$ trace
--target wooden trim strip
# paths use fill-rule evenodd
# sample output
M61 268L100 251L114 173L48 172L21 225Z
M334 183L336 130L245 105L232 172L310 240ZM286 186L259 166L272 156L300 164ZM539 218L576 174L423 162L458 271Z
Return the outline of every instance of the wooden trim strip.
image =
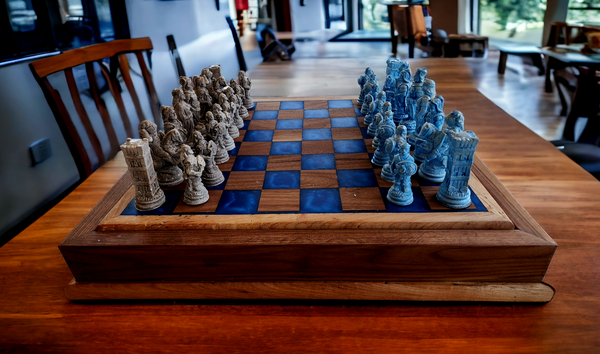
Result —
M532 302L543 303L551 301L555 293L552 287L544 283L442 282L362 282L336 281L240 282L78 282L73 279L65 289L65 296L71 300L125 300L134 299L138 300L159 299L238 299L245 300L268 299L319 300L374 300L405 301L521 302Z
M120 53L127 52L150 50L154 47L149 37L140 38L116 40L105 43L92 45L67 51L59 55L39 60L31 63L32 66L39 76L43 78L53 73L60 71L89 62L95 61L113 56Z

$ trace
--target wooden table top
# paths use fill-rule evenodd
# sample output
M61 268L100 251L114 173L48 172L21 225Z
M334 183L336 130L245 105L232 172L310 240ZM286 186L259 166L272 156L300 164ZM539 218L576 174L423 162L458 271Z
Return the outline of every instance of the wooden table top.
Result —
M453 87L448 75L455 75L448 67L468 75L457 61L440 60L413 62L413 68L424 65L430 66L430 77L438 82L438 92L446 98L446 113L457 108L464 112L468 129L474 130L481 139L477 153L482 159L557 243L558 248L544 281L556 288L556 297L546 305L425 303L329 302L274 302L137 302L89 304L70 303L62 292L72 276L56 246L127 170L121 156L106 164L49 212L0 249L0 349L20 351L77 352L143 352L151 349L174 352L325 352L440 352L597 352L600 348L600 210L600 183L548 143L527 129L471 87ZM262 81L271 79L263 77L252 81L258 92Z

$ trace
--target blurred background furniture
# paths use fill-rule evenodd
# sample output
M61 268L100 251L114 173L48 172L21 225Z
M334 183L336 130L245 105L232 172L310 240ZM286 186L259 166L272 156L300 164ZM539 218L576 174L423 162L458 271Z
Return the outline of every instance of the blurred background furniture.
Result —
M397 51L398 41L402 38L406 39L409 45L409 58L414 58L414 53L415 43L419 41L422 37L427 37L427 29L425 23L424 12L424 6L428 5L429 1L408 1L386 0L380 0L379 3L387 6L388 10L388 18L390 22L390 30L392 49L392 55L396 57Z
M448 34L448 43L445 47L444 53L444 57L460 57L487 58L488 46L488 38L489 37L471 34Z
M534 66L538 68L538 74L542 76L546 72L542 57L540 53L540 48L533 45L506 41L508 42L503 42L495 43L495 47L497 47L500 52L500 57L498 67L498 74L503 75L505 72L507 59L509 54L512 55L531 58Z
M120 149L120 142L117 137L113 123L105 102L102 98L97 76L98 67L115 101L128 137L138 137L136 126L130 120L121 93L121 87L116 75L119 70L131 97L140 122L146 119L130 75L129 61L126 54L130 53L136 56L150 100L154 122L161 128L162 122L159 111L160 106L151 75L143 56L144 51L150 59L150 52L153 48L151 40L147 38L117 40L106 43L75 49L56 56L39 60L30 64L31 71L40 86L60 128L75 162L80 176L80 182L84 180L107 161L114 157ZM73 68L84 64L91 94L102 121L110 144L109 153L105 156L100 140L81 100L80 93L73 72ZM54 89L47 77L59 71L63 71L67 82L72 100L82 125L95 153L98 162L94 164L86 148L74 121L70 115L59 92Z

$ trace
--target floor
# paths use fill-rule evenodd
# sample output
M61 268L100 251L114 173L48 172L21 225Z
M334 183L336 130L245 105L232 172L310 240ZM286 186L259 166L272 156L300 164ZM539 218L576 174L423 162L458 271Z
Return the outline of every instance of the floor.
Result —
M560 108L560 102L557 93L544 93L544 76L537 76L537 69L530 65L524 64L521 58L509 56L506 73L502 75L497 75L498 51L490 51L487 59L468 59L477 88L487 97L508 113L530 129L547 140L553 140L561 137L566 117L559 116ZM288 64L294 66L309 59L320 58L340 59L355 58L368 61L385 61L390 53L390 42L329 42L316 40L310 41L295 41L296 52L291 57L297 61ZM250 30L242 39L244 50L253 58L253 64L249 63L250 73L253 65L259 65L260 61L256 60L257 46ZM399 45L399 57L407 58L407 44ZM279 91L270 93L261 92L261 95L293 95L293 90L287 90L287 94ZM273 79L282 79L280 71L273 71ZM340 65L338 70L343 71L345 66ZM415 56L419 56L420 52L416 50Z

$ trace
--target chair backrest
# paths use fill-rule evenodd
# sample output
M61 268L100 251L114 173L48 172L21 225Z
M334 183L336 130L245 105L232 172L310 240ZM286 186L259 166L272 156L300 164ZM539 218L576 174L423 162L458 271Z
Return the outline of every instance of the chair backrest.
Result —
M131 53L135 54L147 89L154 121L161 127L160 106L150 71L146 65L142 52L146 52L150 64L150 52L153 47L150 38L116 40L106 43L98 44L67 51L59 55L39 60L29 64L32 72L43 91L47 101L55 117L77 166L80 176L80 181L85 180L88 176L105 163L107 159L104 155L100 142L82 102L73 72L73 68L80 65L85 65L91 95L104 125L110 145L110 152L108 159L112 158L121 148L107 108L105 102L100 96L100 92L94 71L94 62L98 63L117 106L128 136L134 137L134 128L129 120L121 94L117 73L119 69L125 84L133 102L139 121L146 120L130 74L129 64L126 54ZM54 89L48 80L48 76L63 70L74 106L99 162L97 166L93 166L89 155L69 113L58 91ZM110 58L110 67L101 61L106 58Z

